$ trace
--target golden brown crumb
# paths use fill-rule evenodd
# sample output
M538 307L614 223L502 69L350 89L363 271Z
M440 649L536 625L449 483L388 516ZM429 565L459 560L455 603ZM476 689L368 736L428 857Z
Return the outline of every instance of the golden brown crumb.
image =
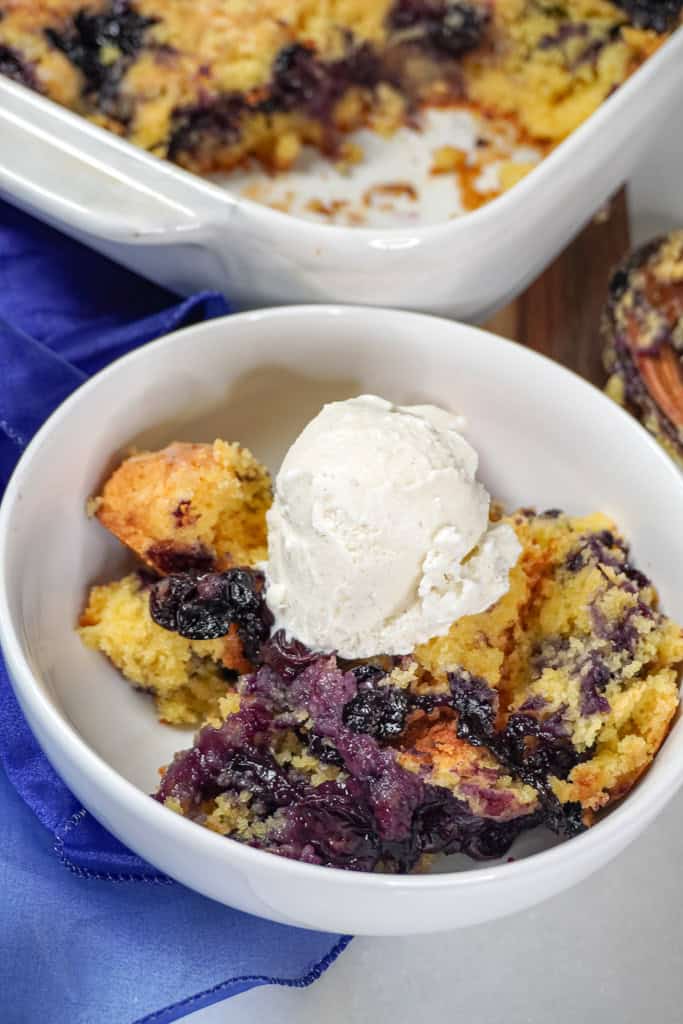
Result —
M438 148L433 154L433 159L430 173L436 175L453 172L457 170L465 164L467 160L467 154L464 150L448 145Z
M216 440L213 445L174 443L161 451L138 454L126 459L107 481L97 502L96 514L101 523L153 568L162 574L194 567L224 569L236 565L254 565L266 557L266 537L265 514L271 502L270 478L267 471L246 448Z

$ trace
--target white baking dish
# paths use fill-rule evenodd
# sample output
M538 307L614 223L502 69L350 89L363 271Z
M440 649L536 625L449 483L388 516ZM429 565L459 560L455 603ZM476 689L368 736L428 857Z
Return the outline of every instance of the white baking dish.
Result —
M514 296L554 257L647 154L654 137L676 124L683 99L683 27L576 131L516 187L479 210L433 225L376 229L312 223L235 196L220 187L155 158L4 78L0 78L0 194L148 277L182 293L204 288L221 289L239 309L284 303L327 301L390 305L473 320L484 317Z

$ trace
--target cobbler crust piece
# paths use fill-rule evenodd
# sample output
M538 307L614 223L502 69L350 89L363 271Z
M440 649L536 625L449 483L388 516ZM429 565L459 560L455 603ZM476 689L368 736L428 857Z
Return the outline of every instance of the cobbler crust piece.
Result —
M607 385L607 393L634 414L678 463L683 467L683 231L676 231L636 249L614 272L610 281L608 302L602 321L605 366L610 376Z
M595 813L626 793L655 757L679 705L678 676L683 657L682 631L659 611L651 582L631 564L627 547L612 522L601 514L573 519L554 509L542 514L523 509L507 519L517 533L523 551L510 576L510 590L487 611L458 620L447 634L417 648L413 655L350 663L313 651L273 630L260 572L248 567L206 571L201 566L159 577L145 569L110 584L93 588L79 627L84 643L105 653L131 683L154 693L162 720L176 724L205 722L190 749L179 752L165 771L156 797L169 808L215 831L287 857L354 870L420 871L434 854L462 853L478 859L502 857L519 834L541 823L563 835L574 835L592 823ZM167 486L167 454L171 449L129 460L133 521L139 526L138 503L151 484L154 500L142 504L165 522L179 492ZM181 477L193 481L189 507L204 510L207 480L199 473L216 446L182 446ZM244 521L233 504L213 554L233 550L227 523ZM123 523L126 489L121 476L115 489ZM219 451L243 452L227 444Z
M380 0L172 0L0 0L0 72L51 98L150 151L200 173L232 168L251 155L276 170L291 167L306 142L337 158L343 157L343 134L364 125L387 134L414 117L420 105L469 100L485 112L513 116L533 140L558 142L579 124L652 53L680 19L681 0L566 0L560 5L531 0Z
M476 746L460 738L457 733L456 718L449 710L437 710L428 713L419 711L413 714L400 741L398 760L401 766L420 775L430 784L443 787L467 802L475 813L499 821L509 821L539 811L539 798L535 789L516 778L483 746Z
M99 521L157 572L164 574L190 569L205 571L239 565L253 565L266 558L266 533L265 514L271 502L271 486L269 473L246 448L218 440L212 444L173 443L161 451L135 454L124 461L105 483L101 496L95 499L93 507Z
M197 724L215 711L218 698L223 697L239 675L249 673L260 659L260 649L271 631L273 621L262 595L264 581L261 573L244 568L220 573L189 572L158 578L144 570L129 575L119 581L91 588L87 606L79 619L79 631L84 644L105 653L135 688L147 690L154 695L161 720L169 724Z
M245 656L241 641L234 625L225 636L213 639L190 639L162 628L151 618L149 604L151 580L144 572L131 574L118 581L91 588L86 608L79 619L79 635L85 645L106 655L134 687L153 694L160 720L171 725L197 725L217 710L219 699L225 696L232 678L233 684L237 674L250 671L252 666Z
M678 682L683 655L683 635L680 628L658 610L657 594L649 580L630 564L628 549L611 521L601 514L578 519L553 512L543 515L519 513L511 518L524 549L518 565L512 570L510 591L488 611L455 623L447 637L434 639L416 651L417 662L441 686L460 687L459 735L487 745L522 778L550 789L562 804L578 802L588 823L594 812L625 793L653 759L667 733L679 703Z

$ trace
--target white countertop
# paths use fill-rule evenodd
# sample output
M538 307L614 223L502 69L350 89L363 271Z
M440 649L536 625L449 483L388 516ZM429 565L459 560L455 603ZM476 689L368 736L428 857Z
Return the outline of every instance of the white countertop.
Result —
M606 1024L678 1024L683 1018L683 916L680 909L683 880L683 797L680 793L650 830L612 864L570 891L534 909L494 923L432 937L397 939L357 939L318 983L303 991L263 987L185 1018L191 1024L290 1024L388 1024L428 1020L470 1024L581 1024L598 1020ZM683 134L672 131L631 183L631 211L634 242L640 242L656 233L683 225Z

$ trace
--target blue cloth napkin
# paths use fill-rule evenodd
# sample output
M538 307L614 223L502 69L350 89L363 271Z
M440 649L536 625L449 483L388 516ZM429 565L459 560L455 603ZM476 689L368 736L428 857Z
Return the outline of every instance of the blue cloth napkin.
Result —
M40 1019L55 1024L166 1024L202 1007L264 983L304 987L320 976L350 939L271 924L214 903L173 882L121 845L81 806L53 770L22 717L0 659L0 1018L4 1024L33 1024ZM207 292L182 301L0 202L0 495L24 446L51 411L87 377L127 351L181 326L230 312L222 296Z

